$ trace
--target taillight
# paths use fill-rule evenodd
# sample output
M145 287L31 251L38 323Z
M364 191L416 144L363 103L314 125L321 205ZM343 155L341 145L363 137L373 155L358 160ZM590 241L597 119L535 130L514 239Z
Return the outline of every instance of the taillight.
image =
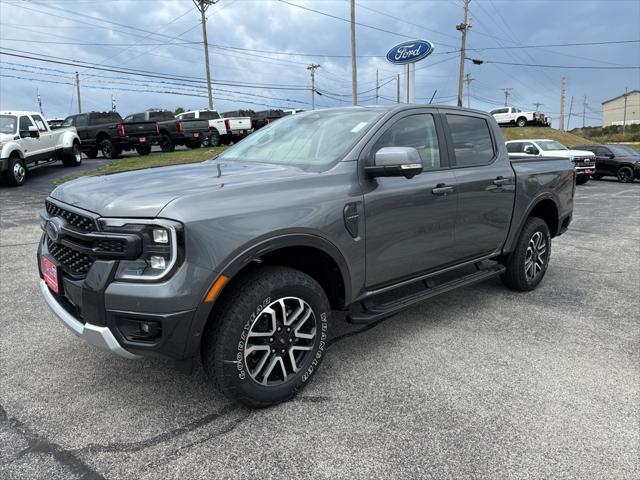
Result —
M176 129L178 134L183 134L184 132L184 130L180 121L176 121Z
M125 126L122 124L118 124L116 126L117 128L117 132L119 137L125 137L126 135L125 130Z
M537 116L536 112L533 112L533 118L535 119Z
M159 136L160 134L159 126L157 122L156 121L155 127L156 125L156 135Z
M228 119L225 119L224 121L225 129L228 131L226 132L230 132L231 128L230 130L230 124Z

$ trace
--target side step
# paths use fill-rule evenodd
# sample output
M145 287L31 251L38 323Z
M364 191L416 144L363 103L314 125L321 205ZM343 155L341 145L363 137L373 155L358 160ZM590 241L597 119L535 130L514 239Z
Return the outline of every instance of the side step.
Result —
M353 324L367 324L381 319L399 312L417 303L458 288L478 283L502 274L506 270L503 264L496 264L482 269L477 265L478 270L454 279L434 286L431 279L423 280L424 289L420 291L391 301L380 303L375 303L375 297L360 302L364 310L355 313L351 313L347 316L347 320Z

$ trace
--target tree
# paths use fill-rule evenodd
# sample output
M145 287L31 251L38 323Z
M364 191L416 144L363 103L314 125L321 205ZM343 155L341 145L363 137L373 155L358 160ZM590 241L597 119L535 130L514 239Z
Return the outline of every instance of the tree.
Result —
M180 114L186 111L184 108L180 107L179 107L175 109L174 114L175 115L176 115Z

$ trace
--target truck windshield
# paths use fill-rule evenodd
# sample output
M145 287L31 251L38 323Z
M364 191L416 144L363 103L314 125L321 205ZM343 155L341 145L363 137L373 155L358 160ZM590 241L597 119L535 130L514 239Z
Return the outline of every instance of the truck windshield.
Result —
M309 171L323 171L339 160L357 140L359 140L384 112L380 110L367 109L315 111L283 118L254 133L223 153L218 159L238 161L293 165Z
M563 145L558 142L549 140L545 141L536 141L536 142L540 148L544 151L567 150L567 148Z
M17 117L10 115L0 115L0 133L7 134L15 134L17 130Z

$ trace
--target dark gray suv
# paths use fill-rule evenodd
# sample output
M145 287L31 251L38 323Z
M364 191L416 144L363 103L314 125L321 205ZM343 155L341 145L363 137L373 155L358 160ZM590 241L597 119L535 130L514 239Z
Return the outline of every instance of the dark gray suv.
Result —
M228 397L254 408L288 400L309 381L327 351L332 310L346 310L351 323L371 323L440 293L500 275L511 288L528 291L539 285L549 265L552 237L565 232L571 220L576 179L571 161L561 158L509 160L500 130L492 117L484 112L445 107L411 105L392 108L343 108L314 111L283 118L258 131L208 162L79 179L56 188L47 200L42 217L43 234L38 251L42 294L51 308L67 327L91 344L129 358L157 353L173 357L182 370L188 371L199 354L208 374Z

